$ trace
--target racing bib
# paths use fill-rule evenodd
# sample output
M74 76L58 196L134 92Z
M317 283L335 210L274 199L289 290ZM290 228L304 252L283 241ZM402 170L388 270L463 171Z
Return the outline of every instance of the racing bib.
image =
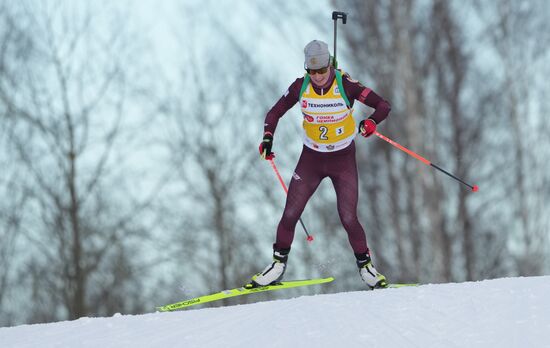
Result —
M340 94L336 78L335 78L328 92L323 95L317 94L310 84L305 89L300 98L301 110L304 118L303 122L304 136L304 144L314 150L322 152L329 152L345 148L350 144L355 137L357 133L355 122L352 115L353 109L348 108L345 101Z

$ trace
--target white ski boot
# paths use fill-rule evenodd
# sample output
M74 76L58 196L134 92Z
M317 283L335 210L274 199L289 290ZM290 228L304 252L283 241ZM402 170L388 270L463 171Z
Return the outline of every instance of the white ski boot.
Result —
M362 279L367 285L370 289L385 288L388 286L387 281L385 276L378 272L372 264L371 260L370 255L367 254L360 258L356 253L357 261L357 265L359 268L359 272Z
M284 250L275 250L273 254L273 262L262 271L263 272L258 273L252 277L252 285L257 286L264 286L277 283L283 278L284 273L286 269L286 263L288 259L289 248Z

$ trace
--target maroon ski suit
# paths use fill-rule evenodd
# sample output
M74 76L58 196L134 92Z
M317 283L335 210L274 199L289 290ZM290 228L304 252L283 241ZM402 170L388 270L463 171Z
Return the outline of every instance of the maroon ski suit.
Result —
M357 217L358 193L358 175L355 154L355 141L343 149L333 152L318 152L304 145L302 152L289 186L285 208L277 230L276 242L274 246L274 250L281 250L290 249L294 236L296 225L308 201L324 178L329 176L336 190L338 214L344 227L347 232L349 241L356 256L368 253L368 248L365 233ZM372 90L353 80L346 74L342 79L344 89L352 107L355 100L375 109L370 117L378 124L388 116L391 108L390 104L379 96ZM287 91L268 112L265 119L264 131L274 134L279 119L300 100L300 92L304 77L295 80L290 86ZM325 88L331 86L335 77L335 69L331 68L330 76ZM323 95L325 91L312 84L317 94Z

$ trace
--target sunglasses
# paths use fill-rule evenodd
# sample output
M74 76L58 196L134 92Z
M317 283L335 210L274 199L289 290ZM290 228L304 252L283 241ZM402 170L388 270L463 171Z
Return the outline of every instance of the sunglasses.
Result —
M307 73L311 75L320 74L324 74L328 71L329 67L330 66L328 66L318 69L311 69L307 68L305 69Z

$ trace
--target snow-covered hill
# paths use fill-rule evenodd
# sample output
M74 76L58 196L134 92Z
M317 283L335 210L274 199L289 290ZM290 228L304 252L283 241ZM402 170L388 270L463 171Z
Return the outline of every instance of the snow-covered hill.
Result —
M221 308L210 308L167 313L156 313L133 316L117 315L107 318L83 318L74 321L0 328L0 348L45 347L187 347L213 348L228 347L459 347L550 347L550 276L525 278L510 278L468 283L435 285L375 291L353 292L313 296Z

